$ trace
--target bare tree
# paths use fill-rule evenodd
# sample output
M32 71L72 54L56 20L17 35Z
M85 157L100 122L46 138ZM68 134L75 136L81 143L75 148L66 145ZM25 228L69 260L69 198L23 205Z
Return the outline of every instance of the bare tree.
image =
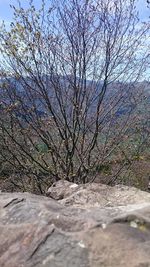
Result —
M142 77L147 65L147 36L149 29L149 24L139 22L136 6L136 1L132 0L92 1L83 0L57 1L49 7L42 1L40 11L36 9L32 0L30 0L28 9L22 8L20 1L18 8L14 6L14 19L8 31L3 24L0 35L1 49L3 56L3 63L1 69L1 91L2 99L1 104L0 137L3 141L3 148L0 153L3 159L8 160L12 165L28 173L32 173L38 177L42 174L49 174L57 180L62 179L84 183L88 181L91 173L95 173L96 168L108 159L116 151L130 128L135 116L134 111L137 105L136 92L134 84Z

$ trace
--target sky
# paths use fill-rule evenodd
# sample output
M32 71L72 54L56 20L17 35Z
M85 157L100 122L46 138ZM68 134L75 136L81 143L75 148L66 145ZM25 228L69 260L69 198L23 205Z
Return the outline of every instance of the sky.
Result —
M13 16L12 9L11 11L10 4L17 6L17 0L0 0L0 21L1 23L4 19L6 25L9 25L12 20ZM143 20L147 20L150 15L150 9L147 8L147 0L138 0L138 3L137 7L139 11L140 19ZM24 7L26 7L28 2L28 0L20 0L20 1ZM38 5L39 5L41 1L42 0L37 0L33 2L37 3L35 4ZM52 0L46 0L46 2L50 2Z
M18 5L17 0L0 0L0 21L1 23L4 19L6 25L9 25L10 23L13 19L13 11L11 7L9 6L12 5L13 5L17 7ZM28 2L30 1L26 0L20 0L22 6L24 7L28 7ZM35 0L34 3L36 3L37 6L39 6L41 2L41 0ZM51 0L46 0L46 2L50 1Z

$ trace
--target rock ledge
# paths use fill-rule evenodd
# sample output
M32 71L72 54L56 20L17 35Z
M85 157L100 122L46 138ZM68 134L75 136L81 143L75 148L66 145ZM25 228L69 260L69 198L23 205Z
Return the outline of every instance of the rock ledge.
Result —
M7 267L74 267L126 267L150 267L150 194L133 188L119 186L113 187L97 184L90 184L78 186L70 183L61 181L48 190L47 197L34 195L27 193L0 193L0 266Z

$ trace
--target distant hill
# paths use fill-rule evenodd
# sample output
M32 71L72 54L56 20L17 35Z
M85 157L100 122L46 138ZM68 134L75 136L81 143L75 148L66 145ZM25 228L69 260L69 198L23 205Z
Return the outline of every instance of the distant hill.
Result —
M19 117L23 119L27 116L29 117L31 112L36 108L36 114L40 117L44 116L51 115L47 107L46 97L49 97L55 108L60 109L57 97L62 99L65 105L65 109L68 109L68 116L72 97L74 93L73 81L71 76L61 77L53 77L52 82L50 82L51 78L48 76L43 76L41 79L37 78L37 81L32 80L29 78L22 78L17 79L10 77L0 80L0 87L4 89L0 89L0 103L1 111L3 106L14 105L14 114ZM104 97L103 104L104 109L107 109L109 105L114 105L116 117L119 117L127 114L132 111L135 107L136 103L137 94L142 94L141 110L144 109L144 104L148 104L150 101L150 82L145 81L132 84L120 82L116 82L109 84L106 93ZM86 92L85 105L89 105L89 113L93 113L96 112L97 103L103 87L103 81L98 81L98 82L87 80L86 83ZM77 80L79 87L83 85L83 81ZM81 94L81 98L83 96L84 89ZM142 110L145 112L147 110Z

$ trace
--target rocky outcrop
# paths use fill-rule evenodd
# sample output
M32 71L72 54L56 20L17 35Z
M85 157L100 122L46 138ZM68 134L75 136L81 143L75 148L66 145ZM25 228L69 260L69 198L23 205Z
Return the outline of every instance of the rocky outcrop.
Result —
M0 193L0 266L7 267L74 267L146 267L150 266L150 194L133 188L119 186L113 187L97 184L77 185L62 181L57 183L47 191L48 197L33 195L26 193Z
M83 185L79 185L71 183L67 181L57 181L52 187L50 187L47 192L47 196L53 199L58 200L58 202L62 204L85 208L90 207L102 207L123 206L131 204L135 204L139 203L150 202L150 194L133 187L118 185L113 187L103 184L91 183Z

